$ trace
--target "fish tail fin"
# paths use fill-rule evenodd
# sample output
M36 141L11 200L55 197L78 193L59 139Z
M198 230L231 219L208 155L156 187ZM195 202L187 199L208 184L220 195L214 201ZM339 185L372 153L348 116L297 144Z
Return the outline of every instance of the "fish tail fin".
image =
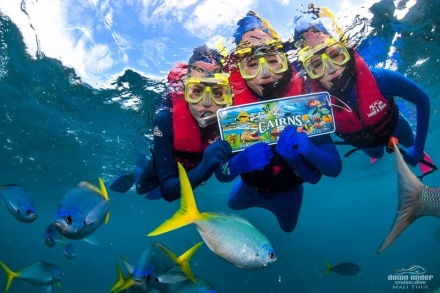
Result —
M118 278L114 285L110 288L111 293L112 292L118 292L115 290L118 290L120 286L125 283L126 279L126 278L123 273L121 268L117 262L116 261L117 278Z
M134 270L134 266L127 262L123 256L121 254L120 257L126 269L129 273L130 274L132 274Z
M126 278L120 286L111 291L115 293L120 292L129 288L133 286L134 284L134 280L132 276L130 274L130 276Z
M105 185L103 181L99 176L98 179L100 187L100 193L104 198L108 203L109 201L108 193L105 186ZM107 212L105 219L104 224L107 224L109 220L110 214L110 212Z
M104 224L107 224L109 220L110 214L110 212L107 212L104 222Z
M105 185L103 181L99 176L98 179L100 187L100 193L104 198L107 201L109 201L109 199L107 191Z
M164 222L158 227L146 236L154 236L158 235L174 230L192 223L196 220L200 220L205 219L206 216L199 212L195 201L193 191L185 170L183 166L178 162L179 177L180 181L181 191L180 207L178 211L170 218Z
M324 262L326 266L326 271L324 275L327 276L328 276L331 271L331 265L326 261L324 261Z
M189 262L192 257L196 251L200 248L200 246L204 244L203 240L189 249L179 257L178 256L177 261L176 263L190 280L194 283L196 283L195 277L194 276L191 270Z
M18 273L14 272L7 267L4 263L0 261L0 265L3 269L7 275L7 282L5 290L5 293L7 293L13 280L19 275L19 271Z
M423 185L418 178L414 175L406 164L396 144L394 144L394 156L396 163L396 167L398 175L398 209L391 229L389 233L383 241L377 252L378 254L384 251L406 228L420 216L417 211L417 202L422 192Z

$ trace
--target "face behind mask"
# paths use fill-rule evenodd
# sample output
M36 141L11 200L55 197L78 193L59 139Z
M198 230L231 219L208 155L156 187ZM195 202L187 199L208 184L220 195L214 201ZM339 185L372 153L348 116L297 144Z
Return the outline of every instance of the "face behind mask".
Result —
M341 75L337 77L331 81L333 83L332 87L328 90L331 95L338 97L346 95L353 89L355 83L356 77L355 57L353 50L349 49L350 59L347 63L345 68Z
M286 86L288 85L291 80L292 76L292 70L290 66L288 66L287 70L284 72L282 78L278 81L276 82L263 85L263 97L262 95L263 100L268 100L272 99L281 98L283 97L282 94L285 90Z

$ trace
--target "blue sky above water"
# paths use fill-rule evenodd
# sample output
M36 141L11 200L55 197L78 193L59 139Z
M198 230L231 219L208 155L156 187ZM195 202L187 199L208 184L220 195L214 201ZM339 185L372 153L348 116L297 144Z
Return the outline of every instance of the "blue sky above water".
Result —
M146 76L163 78L177 61L187 61L193 48L204 43L213 44L224 38L226 47L231 48L232 44L231 37L235 30L237 21L250 10L254 10L270 21L283 39L291 37L294 29L293 18L307 9L308 1L268 0L246 0L164 1L133 0L129 1L75 0L59 1L55 0L35 1L10 0L0 2L0 10L11 18L19 27L22 33L30 56L36 56L40 51L48 57L61 60L65 66L74 68L78 76L94 87L112 80L127 68L137 71ZM378 1L351 1L344 0L335 5L334 1L323 1L316 3L320 6L329 5L337 17L340 25L347 24L354 18L355 14L368 15L368 7Z

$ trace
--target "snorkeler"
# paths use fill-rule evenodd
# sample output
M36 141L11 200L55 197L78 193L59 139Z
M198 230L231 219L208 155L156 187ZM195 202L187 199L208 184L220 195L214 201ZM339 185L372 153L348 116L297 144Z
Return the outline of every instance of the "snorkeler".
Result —
M383 156L385 147L392 136L397 138L402 145L407 148L404 157L405 161L413 166L425 157L424 149L428 131L430 112L430 103L428 94L413 81L397 72L381 68L374 68L370 69L354 48L346 46L345 42L333 37L321 22L313 23L300 22L295 30L294 41L297 48L301 49L298 57L308 77L306 84L310 92L318 92L326 90L332 95L331 100L336 128L335 134L344 140L343 144L348 144L362 150L371 158L377 159ZM400 111L393 97L400 97L415 105L417 110L417 123L415 137L408 121Z
M186 170L193 189L207 180L213 173L218 165L228 160L231 153L231 147L226 141L220 140L218 125L206 123L205 119L215 115L217 110L232 104L232 95L228 80L228 75L223 73L222 54L206 46L196 47L187 65L181 63L176 65L168 75L168 84L167 93L168 97L156 113L153 127L154 145L151 157L141 157L136 166L134 173L117 177L110 185L110 189L120 192L126 192L134 183L138 194L145 194L146 198L155 199L162 197L169 202L180 198L180 187L177 166L177 162L182 163Z
M342 163L338 152L329 134L309 138L305 133L297 132L294 127L286 127L280 136L277 145L269 145L263 142L257 143L239 153L215 171L217 179L222 182L230 182L240 175L231 192L228 203L230 208L234 210L239 210L255 207L259 207L269 210L275 215L282 230L286 232L292 232L296 227L303 197L303 182L315 184L320 181L322 175L336 177L341 173ZM295 78L292 67L283 51L283 46L277 34L267 21L251 11L242 19L238 23L238 27L234 35L237 47L230 59L235 61L230 66L231 75L229 79L234 95L234 105L237 105L303 94L304 90L302 79ZM255 145L260 148L252 149ZM254 168L257 163L259 168Z

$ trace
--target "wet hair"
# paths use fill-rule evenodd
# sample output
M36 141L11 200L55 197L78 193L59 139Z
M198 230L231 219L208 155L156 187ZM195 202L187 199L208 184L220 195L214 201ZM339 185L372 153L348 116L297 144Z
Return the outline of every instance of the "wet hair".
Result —
M188 62L188 66L190 70L196 70L203 73L210 75L214 73L218 73L222 72L223 68L223 57L216 49L212 49L205 45L197 47L193 50L193 53ZM205 70L193 64L197 62L203 62L211 64L218 66L218 68L212 72L205 72Z
M197 47L193 50L193 53L188 62L189 65L193 64L198 61L200 61L213 64L217 64L221 66L223 57L217 50L209 48L206 44L201 46Z
M332 36L329 32L325 27L320 21L313 23L301 21L301 22L297 24L294 33L293 40L294 38L293 43L295 48L300 49L305 41L303 34L308 31L317 32L321 32L329 36Z

